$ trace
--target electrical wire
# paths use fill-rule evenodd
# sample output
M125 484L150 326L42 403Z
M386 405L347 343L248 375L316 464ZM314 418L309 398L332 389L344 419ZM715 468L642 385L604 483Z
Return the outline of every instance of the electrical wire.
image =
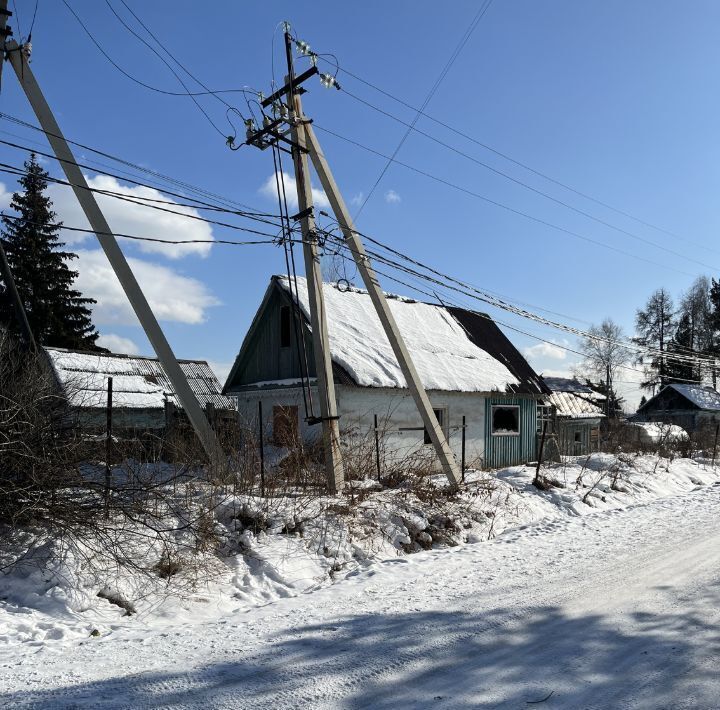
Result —
M638 241L678 257L717 271L719 267L708 265L684 254L611 223L531 185L499 169L416 127L415 122L409 123L380 108L342 88L344 93L359 102L407 127L409 131L413 131L424 137L505 179L514 183L552 202ZM708 248L708 250L720 254L720 250Z
M236 93L247 94L256 93L250 89L240 88L217 90L210 90L198 92L179 92L166 90L150 85L135 77L122 68L104 49L69 3L67 0L62 1L77 21L96 47L109 63L127 78L137 84L147 89L163 95L176 96L201 96Z
M437 118L398 97L394 94L340 65L335 56L330 54L316 53L318 57L334 67L336 73L341 72L406 108L420 114L429 121L467 140L513 164L563 189L649 228L674 238L680 239L700 248L717 253L716 250L637 216L576 188L488 144L448 123ZM334 62L324 58L329 56L334 57Z
M354 217L355 221L363 210L410 134L421 115L435 94L445 77L448 73L492 3L494 0L486 0L474 17L470 25L457 45L426 97L422 105L392 154L388 159L367 195L359 207Z
M131 168L142 174L151 176L154 180L167 183L189 192L203 196L207 200L212 200L216 203L222 203L260 212L254 208L211 191L140 165L80 142L57 135L40 127L0 111L0 118L43 134L49 137L61 138L70 144ZM158 189L168 194L177 195L167 189L134 180L128 180L135 184ZM77 165L100 172L95 168L77 163ZM57 160L54 155L44 154L39 151L34 152L45 155ZM30 151L27 147L9 144L19 148ZM104 172L108 176L117 177L115 174ZM180 195L181 199L186 199L187 195Z
M432 180L470 196L537 223L568 235L640 261L691 277L696 275L668 265L663 264L592 238L517 209L445 179L427 171L394 158L394 163ZM387 159L391 157L355 140L342 135L333 130L314 122L314 127L326 133L380 157Z
M190 93L189 88L167 60L151 45L133 29L128 25L111 4L109 0L104 1L113 14L125 29L137 39L141 42L161 60L187 92L189 97L216 132L222 137L226 138L224 132L220 129L200 103L196 97Z

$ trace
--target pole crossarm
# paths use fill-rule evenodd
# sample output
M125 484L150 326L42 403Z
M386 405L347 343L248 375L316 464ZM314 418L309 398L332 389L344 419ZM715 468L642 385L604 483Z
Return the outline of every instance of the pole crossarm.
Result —
M6 56L11 63L18 79L86 216L166 374L171 382L179 401L198 436L211 464L222 465L225 459L222 449L163 332L88 184L31 70L24 52L15 41L5 43Z

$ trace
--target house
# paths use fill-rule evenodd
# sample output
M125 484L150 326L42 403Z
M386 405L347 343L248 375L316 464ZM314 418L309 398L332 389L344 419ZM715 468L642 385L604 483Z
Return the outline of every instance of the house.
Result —
M720 422L720 393L710 386L697 384L669 384L662 388L659 393L638 408L637 413L632 419L641 422L658 422L676 424L688 432L695 432L709 426L714 426Z
M151 431L160 432L176 421L183 422L183 414L173 388L157 358L101 352L90 352L44 347L52 372L80 428L87 431L103 431L107 424L108 378L113 377L113 429L130 432ZM211 417L236 417L235 402L221 393L221 386L207 362L196 360L180 360L179 363L201 405Z
M548 422L546 433L554 436L557 442L559 453L563 455L583 455L599 449L599 429L601 422L605 417L602 407L605 397L574 379L555 377L543 377L544 381L550 392L547 402L548 409L541 414L541 419ZM538 426L541 431L543 421Z
M464 420L466 462L494 468L526 462L536 457L537 404L550 391L488 315L387 294L388 303L440 423L458 460L461 456ZM312 422L317 415L317 394L306 280L297 278L298 306L291 293L291 282L284 276L273 276L222 391L237 398L240 415L248 422L257 422L260 404L263 414L262 425L273 443L281 445L294 438L309 442L319 436L319 425ZM432 451L431 444L393 352L366 291L341 283L323 285L330 348L341 432L374 433L376 416L385 452L400 457L412 450Z

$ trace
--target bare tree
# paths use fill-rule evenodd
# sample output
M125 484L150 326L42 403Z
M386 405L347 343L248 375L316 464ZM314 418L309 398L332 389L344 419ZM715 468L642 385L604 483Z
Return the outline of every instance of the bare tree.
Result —
M600 325L593 325L580 343L580 347L584 360L581 366L584 372L590 375L589 379L602 382L604 381L607 392L606 413L609 417L611 411L612 387L617 371L631 360L630 350L623 344L625 336L621 326L607 317Z

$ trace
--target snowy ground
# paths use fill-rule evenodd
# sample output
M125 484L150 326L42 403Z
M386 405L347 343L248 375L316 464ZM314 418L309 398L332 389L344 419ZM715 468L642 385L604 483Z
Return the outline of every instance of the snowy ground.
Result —
M503 485L512 487L530 524L507 530L492 541L393 557L357 569L329 586L314 585L259 606L236 598L234 607L198 595L182 606L120 620L109 608L101 637L88 637L91 627L78 610L61 620L52 606L4 604L0 624L12 628L0 658L0 705L11 707L210 707L214 708L357 707L525 707L552 694L541 706L549 708L718 708L720 695L720 567L720 487L711 468L691 461L676 461L666 470L647 459L613 488L605 478L595 487L575 488L579 464L552 472L566 486L543 494L529 489L529 473L517 468L502 472ZM26 618L26 638L18 633L18 618ZM36 633L44 622L49 634Z

